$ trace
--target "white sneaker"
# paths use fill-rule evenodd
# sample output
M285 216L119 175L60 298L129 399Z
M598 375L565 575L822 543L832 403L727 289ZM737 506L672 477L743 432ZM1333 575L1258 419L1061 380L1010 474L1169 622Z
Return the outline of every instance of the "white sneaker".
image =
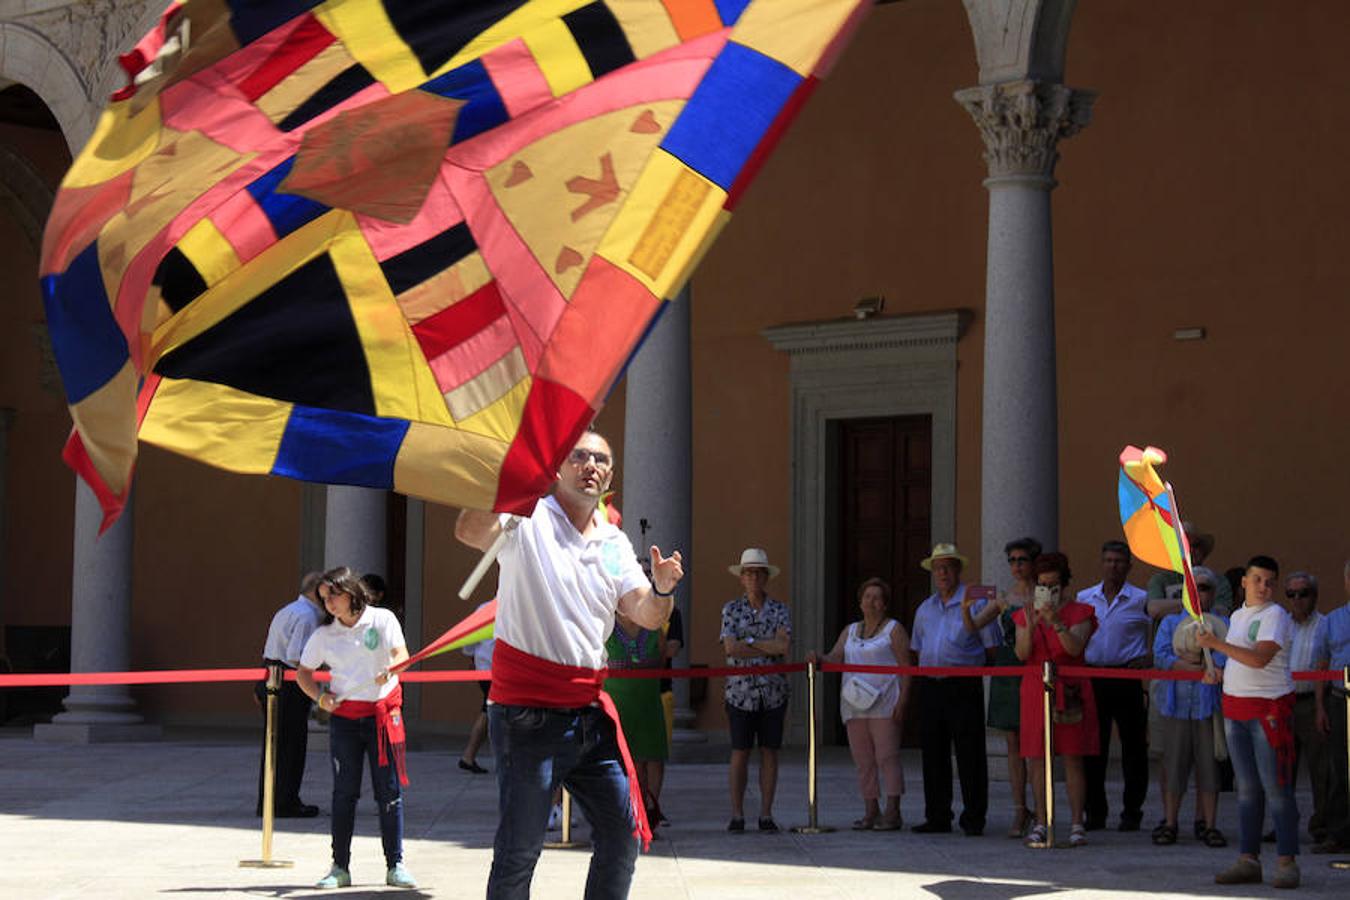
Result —
M556 831L561 829L562 821L562 809L561 804L554 804L550 812L547 827L547 831Z

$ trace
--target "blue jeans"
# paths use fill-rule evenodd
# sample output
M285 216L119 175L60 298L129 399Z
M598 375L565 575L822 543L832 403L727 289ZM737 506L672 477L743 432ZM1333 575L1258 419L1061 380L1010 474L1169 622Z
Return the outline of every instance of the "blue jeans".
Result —
M1259 857L1266 803L1270 804L1276 832L1277 853L1281 856L1293 856L1298 854L1298 813L1292 780L1284 786L1279 784L1276 752L1267 739L1260 718L1242 722L1225 718L1225 731L1231 761L1234 769L1239 810L1240 834L1239 853Z
M499 789L499 821L487 891L488 900L524 900L529 897L533 872L541 851L555 787L565 786L579 805L592 828L593 853L584 895L587 900L622 900L627 897L639 851L627 777L619 752L614 725L600 708L557 709L491 704L488 708L489 734L495 759Z
M387 765L379 766L376 721L374 716L357 719L332 716L329 726L330 753L333 769L332 818L332 843L333 863L344 868L349 868L351 843L364 763L369 761L373 791L379 813L382 842L387 868L402 861L403 809L400 784L390 748L386 747Z

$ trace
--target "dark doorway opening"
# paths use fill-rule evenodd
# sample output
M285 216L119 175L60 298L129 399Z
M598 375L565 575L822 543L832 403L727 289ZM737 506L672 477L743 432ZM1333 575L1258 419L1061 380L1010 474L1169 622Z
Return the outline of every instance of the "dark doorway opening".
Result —
M860 617L856 597L858 585L869 577L883 577L892 587L891 614L911 630L916 607L930 594L930 577L918 565L931 548L932 468L932 420L928 415L842 420L831 423L828 433L827 471L832 473L834 502L826 534L833 536L828 548L826 583L834 596L825 603L827 641L833 641L844 627ZM847 742L838 714L838 675L827 680L826 705L832 727L826 730L838 744ZM904 730L906 746L917 745L917 728L912 725L913 705Z

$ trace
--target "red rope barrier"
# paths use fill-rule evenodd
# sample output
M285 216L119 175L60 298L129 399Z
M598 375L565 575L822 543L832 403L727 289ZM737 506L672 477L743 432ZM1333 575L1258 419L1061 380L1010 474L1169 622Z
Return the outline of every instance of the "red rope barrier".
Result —
M0 688L88 685L131 685L241 682L258 681L266 678L266 668L246 668L104 672L0 674ZM1023 676L1027 666L939 667L853 665L823 662L818 665L819 671L931 677ZM806 670L807 663L793 662L766 666L665 669L615 669L608 674L612 678L708 678L744 675L787 674ZM1067 666L1057 669L1057 674L1064 676L1140 680L1199 681L1203 672ZM448 683L490 680L491 672L484 670L444 670L399 673L399 678L409 683ZM1343 676L1340 670L1294 671L1293 680L1340 682ZM328 672L315 672L315 681L329 681ZM286 680L295 680L295 671L284 672Z

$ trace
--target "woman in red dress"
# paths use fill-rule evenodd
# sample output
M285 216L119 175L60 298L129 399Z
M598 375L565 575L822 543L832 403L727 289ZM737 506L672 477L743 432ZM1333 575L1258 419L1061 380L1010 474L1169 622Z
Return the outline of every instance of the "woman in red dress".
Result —
M1075 601L1067 590L1071 574L1066 556L1051 552L1036 558L1037 584L1034 601L1013 614L1016 631L1015 651L1028 665L1021 686L1021 754L1027 758L1033 785L1037 824L1028 835L1027 846L1044 847L1048 842L1044 763L1044 740L1042 663L1048 660L1059 666L1084 665L1084 650L1097 624L1092 606ZM1084 822L1085 786L1083 756L1099 753L1097 717L1091 682L1085 678L1058 678L1052 705L1054 753L1063 759L1072 818L1069 842L1073 848L1087 843Z

